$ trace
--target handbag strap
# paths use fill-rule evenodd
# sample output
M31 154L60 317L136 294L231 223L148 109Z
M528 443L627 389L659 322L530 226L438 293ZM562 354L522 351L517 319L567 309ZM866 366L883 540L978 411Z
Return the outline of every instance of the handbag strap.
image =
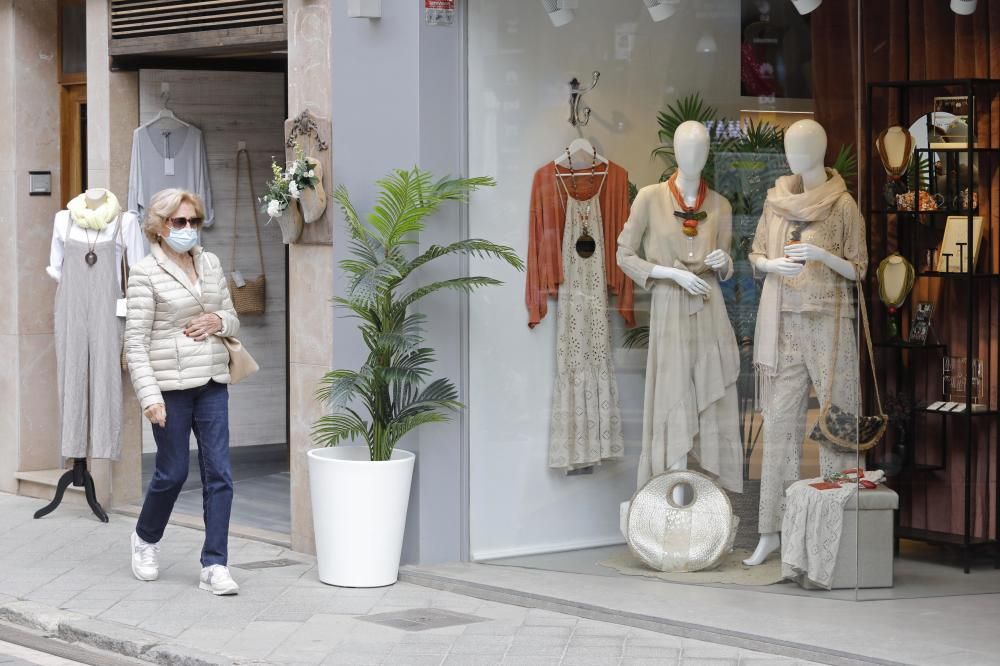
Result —
M861 315L862 323L860 331L865 340L869 363L873 379L873 386L879 415L884 414L878 386L878 379L874 361L874 351L871 336L865 296L858 268L854 265L855 275L854 285L858 295L858 304ZM837 376L836 372L837 360L839 356L839 349L841 329L842 298L837 297L833 359L827 390L827 407L833 404L833 385Z
M231 257L231 272L236 270L238 213L239 199L239 187L241 159L241 154L246 156L248 193L250 197L257 243L261 275L265 275L264 261L261 238L256 206L254 205L252 167L249 152L244 147L237 151L236 160L234 210L233 243Z

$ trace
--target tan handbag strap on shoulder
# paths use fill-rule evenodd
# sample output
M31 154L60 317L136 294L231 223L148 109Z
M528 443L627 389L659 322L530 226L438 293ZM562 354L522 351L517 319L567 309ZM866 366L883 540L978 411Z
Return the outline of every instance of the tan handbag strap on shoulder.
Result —
M241 157L245 157L246 165L246 179L250 201L250 206L253 216L260 266L260 274L265 276L265 270L257 208L254 203L253 188L252 166L249 153L244 147L237 151L236 158L236 163L234 195L234 213L233 240L230 267L230 272L236 271L237 245L237 237L239 213Z
M858 296L858 306L862 323L859 329L860 335L864 337L868 354L868 364L872 374L874 391L879 414L884 414L879 391L877 374L874 362L874 353L866 304L862 283L857 275L857 270L855 266L856 276L854 286ZM837 374L836 370L840 344L841 330L842 299L838 298L835 315L835 330L833 350L833 358L831 366L831 379L828 383L826 392L824 409L832 405L833 397L833 384Z

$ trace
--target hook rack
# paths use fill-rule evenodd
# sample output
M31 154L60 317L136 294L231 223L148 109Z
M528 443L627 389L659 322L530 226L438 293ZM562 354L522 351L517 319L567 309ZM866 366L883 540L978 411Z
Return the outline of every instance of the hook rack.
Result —
M578 79L574 77L569 83L570 89L570 114L569 123L575 127L579 127L587 125L589 121L591 113L591 108L582 105L583 96L595 88L600 77L600 72L595 70L592 75L592 82L590 86L586 87L582 87Z

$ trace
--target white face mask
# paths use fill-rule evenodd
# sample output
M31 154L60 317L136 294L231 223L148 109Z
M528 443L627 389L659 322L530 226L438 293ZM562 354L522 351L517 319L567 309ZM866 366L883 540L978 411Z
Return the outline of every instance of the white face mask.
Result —
M197 244L198 238L197 232L189 227L179 230L171 230L170 234L165 239L169 246L175 251L181 253L189 251Z

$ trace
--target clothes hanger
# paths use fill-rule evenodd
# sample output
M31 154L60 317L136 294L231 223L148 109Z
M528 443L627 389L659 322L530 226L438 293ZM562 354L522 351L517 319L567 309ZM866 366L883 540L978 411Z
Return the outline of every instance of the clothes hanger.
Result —
M171 120L178 123L184 127L191 127L189 123L177 117L174 113L167 105L169 98L169 92L165 89L161 94L161 108L152 119L140 125L141 128L147 128L160 121L165 120Z
M581 162L581 164L592 162L595 156L598 162L602 164L609 164L609 160L605 157L597 153L592 143L588 140L584 138L576 138L568 145L568 155L566 150L552 161L558 166L568 167L568 156L576 156L579 152L585 155L586 162ZM560 178L570 176L570 174L559 174Z

